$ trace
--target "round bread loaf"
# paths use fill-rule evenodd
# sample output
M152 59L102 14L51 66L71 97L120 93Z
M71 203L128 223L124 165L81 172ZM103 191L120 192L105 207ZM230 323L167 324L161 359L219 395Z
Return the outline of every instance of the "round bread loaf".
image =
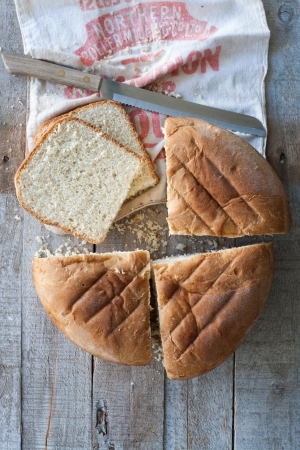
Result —
M211 253L199 254L183 257L174 257L152 262L156 288L159 312L159 319L164 358L164 363L167 375L171 379L187 379L201 375L215 368L228 358L242 342L254 324L262 310L268 297L272 282L274 267L274 257L272 244L257 244L249 246L229 249Z
M165 124L166 138L167 190L168 223L171 234L194 235L207 235L233 237L251 235L285 233L289 231L291 222L289 205L283 185L271 166L260 153L248 143L233 133L210 124L199 119L179 118L167 118Z
M95 356L111 362L127 365L148 365L152 359L151 348L149 289L150 260L148 252L142 250L133 252L123 252L42 258L34 258L32 268L34 284L39 298L46 312L53 322L74 344Z

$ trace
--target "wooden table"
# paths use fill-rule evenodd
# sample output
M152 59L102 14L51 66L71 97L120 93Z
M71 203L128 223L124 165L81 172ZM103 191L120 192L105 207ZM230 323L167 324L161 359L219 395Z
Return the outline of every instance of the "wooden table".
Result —
M205 376L186 381L176 382L166 379L162 364L156 360L147 368L119 367L91 357L71 344L50 322L36 296L31 279L31 259L41 246L41 235L52 250L66 242L66 237L53 235L19 207L14 191L13 176L24 156L27 100L27 79L9 76L0 63L0 150L0 405L0 450L32 449L171 450L300 450L300 395L299 380L300 358L300 256L299 252L300 198L300 118L299 3L292 0L286 3L264 0L268 24L271 30L268 75L266 85L268 132L267 157L286 187L290 201L293 220L292 231L287 235L273 237L276 257L276 268L272 291L264 312L247 338L234 355L218 368ZM23 49L14 5L11 1L1 2L0 23L0 45L3 51L21 53ZM159 232L160 245L153 253L155 257L165 249L170 255L179 241L186 245L185 252L205 249L209 244L198 239L171 240L165 228ZM96 251L135 249L139 243L134 241L134 232L128 231L123 235L115 229ZM147 209L144 216L161 224L165 223L165 207ZM72 237L68 244L75 246L80 242ZM222 246L225 241L218 241L217 245ZM256 242L255 238L244 242Z

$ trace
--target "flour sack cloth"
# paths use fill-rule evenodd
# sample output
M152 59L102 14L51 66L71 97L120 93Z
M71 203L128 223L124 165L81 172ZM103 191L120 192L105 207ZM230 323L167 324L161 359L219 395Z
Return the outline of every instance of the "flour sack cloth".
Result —
M23 41L25 54L88 72L167 95L202 104L255 116L266 126L264 81L267 70L269 32L261 0L188 0L182 1L138 0L47 0L15 0ZM99 100L99 94L80 89L32 79L30 87L30 108L27 129L28 152L33 148L33 140L39 126L47 120L85 104ZM164 202L166 198L166 183L163 127L165 116L132 107L125 107L153 162L160 179L157 186L125 204L118 217L122 217L147 205ZM243 134L239 134L265 156L266 139Z

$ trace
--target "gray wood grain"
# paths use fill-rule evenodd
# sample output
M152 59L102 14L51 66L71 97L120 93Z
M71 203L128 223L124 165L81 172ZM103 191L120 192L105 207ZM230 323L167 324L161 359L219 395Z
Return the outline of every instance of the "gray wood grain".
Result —
M188 381L175 381L166 379L165 386L165 415L164 438L164 449L169 450L181 450L185 448L188 449Z
M236 353L236 410L235 414L236 448L246 450L257 450L262 448L267 450L280 449L291 450L299 447L299 420L298 413L300 409L299 386L299 363L300 359L299 344L299 282L296 275L299 269L282 268L276 269L272 292L264 312L261 318L254 328L246 341Z
M154 360L151 365L144 367L127 367L114 365L95 359L93 385L93 411L94 433L94 446L100 450L138 450L142 448L154 450L162 450L163 446L164 400L163 384L164 374L162 364ZM101 408L103 404L106 412L106 425L104 433L97 425L97 413Z
M166 380L165 389L165 416L164 449L169 450L196 450L201 449L209 450L220 449L228 450L232 448L232 417L233 395L233 358L231 357L219 367L206 375L185 381ZM167 249L168 255L176 254L203 252L231 247L234 241L228 239L224 239L172 236ZM177 248L179 243L185 246L183 250Z
M4 450L19 449L21 445L21 267L22 245L22 212L13 194L1 194L0 199L0 448Z
M22 444L22 450L43 449L62 449L91 449L92 436L91 431L91 403L92 357L76 347L65 338L56 328L46 314L38 299L32 282L31 261L38 249L48 244L49 251L53 252L61 245L65 244L69 247L77 248L81 242L72 237L58 236L51 233L34 218L26 213L24 219L24 245L22 283L23 287L22 298Z
M0 93L1 97L0 106L0 192L14 192L14 184L13 179L16 170L23 160L25 152L25 140L27 96L26 91L26 78L14 77L7 73L5 69L1 57L0 60ZM13 0L1 2L0 25L0 42L1 52L6 52L23 53L23 48L21 36L14 4Z
M213 371L201 377L198 377L188 381L188 449L193 450L203 449L208 450L213 450L218 448L228 450L232 449L232 429L233 419L232 415L233 395L233 358L231 357Z
M9 80L9 75L0 70L0 93L1 97L0 108L0 445L2 450L17 449L21 448L21 269L23 214L13 194L2 194L14 191L13 179L14 173L23 158L24 151L26 102L26 79L19 83L18 79ZM18 52L22 47L21 36L18 26L14 2L5 2L1 5L0 24L0 47ZM10 34L12 27L16 29L15 35Z
M300 23L298 2L281 3L264 0L271 36L269 56L269 70L266 85L268 128L267 158L285 185L290 201L292 216L292 230L288 235L272 237L275 249L276 269L271 294L263 314L244 343L236 353L235 382L235 448L239 450L280 450L293 450L299 448L300 425L299 418L300 402L299 371L300 363L299 340L299 297L300 293L299 274L299 193L299 153L300 135L299 131L300 111L299 94L300 90L299 59L292 55L299 54L298 47Z
M228 450L232 449L232 433L233 379L233 358L231 357L219 367L208 374L186 381L178 381L168 380L166 384L165 429L165 450L213 450L217 449Z
M107 430L105 435L99 428L94 428L94 445L101 450L140 450L141 444L145 449L158 450L163 450L164 404L164 370L162 364L154 359L151 365L144 367L125 367L104 362L99 359L95 359L93 381L93 419L96 426L97 412L104 401L107 417ZM116 251L130 251L140 248L148 249L152 257L157 257L166 251L167 241L167 232L165 218L165 206L156 206L142 211L118 222L113 228L102 245L96 245L97 252Z

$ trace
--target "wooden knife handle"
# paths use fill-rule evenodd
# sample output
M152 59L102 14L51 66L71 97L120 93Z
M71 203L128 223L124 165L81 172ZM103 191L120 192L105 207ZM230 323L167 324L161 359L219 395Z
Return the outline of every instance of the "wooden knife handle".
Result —
M13 74L24 75L69 86L77 87L94 91L98 91L100 86L101 80L99 76L83 72L63 66L25 56L12 54L2 54L2 58L4 62L5 67L9 73Z

